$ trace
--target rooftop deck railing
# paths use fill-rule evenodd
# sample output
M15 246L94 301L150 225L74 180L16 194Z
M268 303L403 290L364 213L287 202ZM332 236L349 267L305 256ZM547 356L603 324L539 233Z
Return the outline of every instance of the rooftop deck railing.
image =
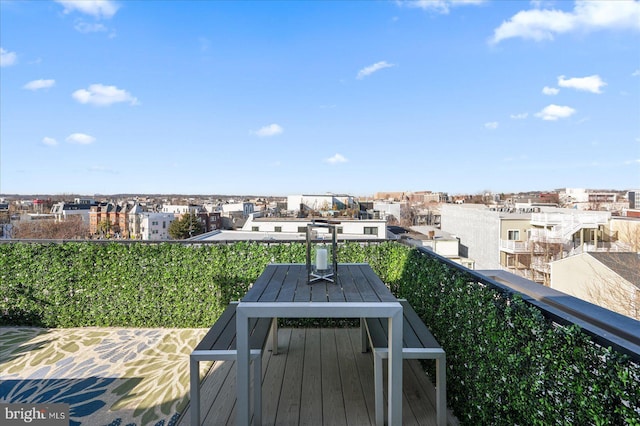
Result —
M421 316L447 353L448 404L463 424L521 425L530 424L640 424L640 322L606 310L502 271L471 271L430 251L379 241L342 243L339 262L368 262L397 295L407 299ZM269 262L304 262L304 243L288 242L214 244L94 244L79 242L58 244L20 243L0 244L0 324L40 325L45 327L107 325L158 327L188 327L209 325L224 304L241 296Z

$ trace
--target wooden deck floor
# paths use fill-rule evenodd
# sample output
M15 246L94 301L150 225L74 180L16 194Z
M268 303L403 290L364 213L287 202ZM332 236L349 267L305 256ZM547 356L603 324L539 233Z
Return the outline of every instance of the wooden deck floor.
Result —
M263 425L350 425L359 426L375 424L374 405L373 361L371 353L361 353L359 329L286 329L279 329L279 355L273 355L268 349L263 356ZM215 362L201 385L201 421L206 425L235 425L236 385L235 362L231 361ZM404 360L403 373L403 425L435 425L435 389L417 361ZM177 424L181 426L190 426L190 406ZM448 424L457 425L457 420L448 412Z

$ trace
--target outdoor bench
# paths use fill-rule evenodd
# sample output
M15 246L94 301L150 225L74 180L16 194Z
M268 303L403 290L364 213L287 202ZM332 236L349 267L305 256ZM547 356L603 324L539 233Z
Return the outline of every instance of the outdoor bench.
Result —
M239 302L231 302L193 351L190 356L190 384L191 406L191 425L200 425L200 380L199 361L236 360L237 356L236 341L236 309ZM255 424L261 424L261 403L262 351L265 346L272 324L272 318L252 318L249 323L249 345L251 352L251 358L254 364L254 410Z
M441 426L446 425L446 375L445 366L446 360L445 353L432 334L411 306L406 300L399 300L403 308L403 348L402 353L403 359L436 359L436 402L437 424ZM388 358L388 323L386 318L366 318L366 327L370 345L373 350L374 358L375 406L376 425L384 425L383 382L383 368L382 359Z

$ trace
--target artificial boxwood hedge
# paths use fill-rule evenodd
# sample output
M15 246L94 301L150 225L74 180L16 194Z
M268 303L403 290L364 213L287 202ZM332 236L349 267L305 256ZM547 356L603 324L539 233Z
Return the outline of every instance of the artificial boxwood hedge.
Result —
M540 311L516 297L501 294L475 281L461 269L450 267L436 259L399 244L387 242L379 244L348 243L340 246L339 262L368 262L398 296L408 299L447 352L448 403L462 424L513 425L583 424L604 425L640 425L640 367L619 354L594 344L578 327L559 327L543 317ZM0 325L34 325L46 327L107 326L142 327L207 327L215 320L228 301L240 299L268 262L304 262L305 244L283 244L237 243L226 245L133 244L97 244L80 242L59 244L0 244Z
M0 325L32 325L48 327L109 326L136 327L209 327L230 301L240 299L269 262L286 263L303 263L305 259L305 245L301 243L269 244L242 242L231 244L212 244L190 245L162 243L158 244L129 244L113 243L70 242L61 244L10 243L0 244ZM369 259L376 270L384 271L396 266L387 260L393 257L390 252L397 249L395 243L369 244L348 243L341 246L340 262L363 262Z
M544 318L539 310L523 301L520 297L505 295L473 280L471 276L436 259L413 250L407 257L402 276L398 281L397 294L407 299L424 320L447 354L447 380L448 402L463 424L505 425L640 425L640 367L626 357L595 344L577 326L561 327Z

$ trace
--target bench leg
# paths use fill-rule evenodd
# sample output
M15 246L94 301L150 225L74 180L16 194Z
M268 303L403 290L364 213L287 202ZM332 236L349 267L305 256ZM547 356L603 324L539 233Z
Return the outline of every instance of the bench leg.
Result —
M446 420L447 416L446 411L446 359L444 355L442 358L436 359L436 384L437 388L436 399L437 423L438 426L446 426Z
M369 343L368 336L366 328L366 319L364 318L360 318L360 323L361 345L361 352L364 353L368 352L369 348Z
M383 360L379 353L374 349L374 370L375 404L375 414L376 426L384 426L384 409L383 386Z
M272 323L272 328L271 332L272 336L272 352L273 356L278 354L278 318L273 318Z
M199 387L200 383L199 370L199 361L190 359L190 388L191 410L191 426L200 426L200 402Z
M253 361L254 365L254 375L253 379L254 393L254 425L262 425L261 415L262 413L262 394L261 390L262 386L262 354L261 352L256 356L255 356Z

